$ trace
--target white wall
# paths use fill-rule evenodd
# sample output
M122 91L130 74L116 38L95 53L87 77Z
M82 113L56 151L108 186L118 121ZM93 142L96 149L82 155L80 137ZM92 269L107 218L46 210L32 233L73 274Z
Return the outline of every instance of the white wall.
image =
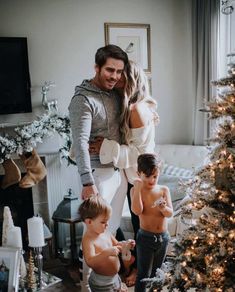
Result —
M41 86L45 80L55 82L57 87L51 89L49 97L58 99L60 112L65 112L72 97L75 85L80 83L82 79L93 76L94 55L97 49L104 45L104 22L150 23L151 27L151 55L153 96L159 101L159 111L161 122L157 129L157 143L175 143L190 144L192 140L192 95L191 84L192 80L190 19L189 0L183 0L84 0L8 0L10 1L0 0L0 36L23 36L28 38L29 58L32 88L32 101L34 108L41 103ZM20 121L19 116L12 115L16 121Z

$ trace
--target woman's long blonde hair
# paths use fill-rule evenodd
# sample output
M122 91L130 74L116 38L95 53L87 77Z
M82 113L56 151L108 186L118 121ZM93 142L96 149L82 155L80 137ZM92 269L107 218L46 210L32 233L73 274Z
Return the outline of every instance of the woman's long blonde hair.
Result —
M157 102L151 97L150 92L148 78L146 74L142 68L136 63L132 61L129 61L129 67L125 73L125 79L126 79L124 88L121 119L120 126L121 135L122 143L128 144L130 140L130 105L141 101L148 102L156 116L158 116L156 111L157 107Z

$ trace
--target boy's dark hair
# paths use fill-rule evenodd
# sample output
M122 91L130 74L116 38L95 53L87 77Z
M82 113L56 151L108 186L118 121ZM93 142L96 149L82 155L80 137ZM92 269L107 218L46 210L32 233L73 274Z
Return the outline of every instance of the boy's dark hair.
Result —
M101 68L106 62L108 58L113 58L118 60L122 60L124 62L124 66L125 68L128 66L129 62L127 53L125 52L119 47L115 45L110 44L108 45L107 45L98 49L95 56L95 63Z
M157 169L160 169L161 167L162 162L161 161L157 156L156 154L152 154L146 153L147 154L142 154L138 156L137 165L138 163L138 172L143 172L147 177L151 176L153 172Z
M81 220L84 221L89 218L90 219L95 219L99 216L102 215L106 216L110 216L112 210L110 205L99 195L94 195L88 199L84 200L80 206L78 211L81 217Z

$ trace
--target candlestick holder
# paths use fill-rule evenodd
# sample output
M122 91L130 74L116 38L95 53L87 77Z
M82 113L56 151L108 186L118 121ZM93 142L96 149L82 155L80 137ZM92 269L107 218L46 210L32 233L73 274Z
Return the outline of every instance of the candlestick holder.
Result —
M43 281L42 273L43 269L43 262L42 247L34 247L33 249L34 251L36 267L37 267L38 271L37 285L40 290L46 288L47 284Z

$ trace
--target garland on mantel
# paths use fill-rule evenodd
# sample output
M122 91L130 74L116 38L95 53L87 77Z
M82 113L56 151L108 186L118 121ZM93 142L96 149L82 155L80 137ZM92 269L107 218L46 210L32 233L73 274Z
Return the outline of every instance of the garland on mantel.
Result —
M37 145L37 143L43 143L43 138L49 137L53 135L57 132L61 136L65 142L63 146L59 150L61 154L62 158L66 158L69 164L77 164L69 158L69 152L71 145L71 134L70 121L68 115L62 115L56 112L46 112L45 114L39 117L31 123L27 125L20 127L19 126L14 129L15 133L14 137L7 134L3 136L0 135L0 163L2 163L6 160L10 158L13 153L20 155L24 152L31 152Z

